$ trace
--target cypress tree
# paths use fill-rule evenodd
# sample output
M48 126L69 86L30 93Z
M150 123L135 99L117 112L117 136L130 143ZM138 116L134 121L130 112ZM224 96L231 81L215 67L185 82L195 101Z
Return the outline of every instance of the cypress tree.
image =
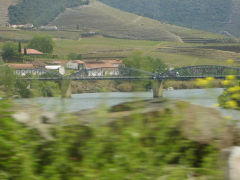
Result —
M27 49L28 48L24 47L24 55L27 55Z
M21 53L22 47L21 46L21 42L18 42L18 51L20 55Z

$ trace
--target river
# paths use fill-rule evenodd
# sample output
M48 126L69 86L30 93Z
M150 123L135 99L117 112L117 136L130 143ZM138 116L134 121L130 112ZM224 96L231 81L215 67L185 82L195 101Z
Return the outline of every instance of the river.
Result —
M152 92L111 92L107 93L93 93L75 94L71 96L73 97L68 99L56 98L45 98L21 99L17 100L17 103L32 104L32 103L41 105L43 109L55 111L60 112L71 112L99 107L108 107L125 102L143 99L152 99ZM182 90L164 91L164 97L171 99L178 99L190 102L194 104L202 105L202 106L215 108L219 110L224 116L230 116L236 120L240 120L240 111L230 110L214 107L217 103L217 98L221 93L224 89L192 89L190 90Z

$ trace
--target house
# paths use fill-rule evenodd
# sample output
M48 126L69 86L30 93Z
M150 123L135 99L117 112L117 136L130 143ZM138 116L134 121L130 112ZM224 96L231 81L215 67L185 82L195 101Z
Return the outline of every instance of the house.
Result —
M73 60L75 61L70 61L67 63L67 67L68 69L79 70L85 70L83 73L88 76L105 76L109 75L118 76L120 73L119 67L124 67L122 60L99 60L91 61Z
M32 64L8 64L8 68L9 67L13 69L14 69L16 75L23 76L25 76L29 74L34 75L42 75L46 73L44 70L44 69L34 67L34 65Z
M34 60L32 63L35 68L45 68L46 64L43 62L38 60Z
M34 25L32 24L25 24L23 27L23 29L33 29L34 27Z
M34 27L34 25L32 24L24 24L20 25L8 25L8 27L16 29L33 29Z
M10 25L10 27L15 29L19 28L23 28L25 26L23 25Z
M59 65L47 65L46 64L45 69L50 70L55 70L59 72L59 74L64 75L65 73L65 68L63 66Z
M93 30L90 30L92 31L82 33L81 36L82 37L92 37L97 35L100 33L98 33Z
M79 70L85 69L85 62L80 60L72 60L74 61L69 61L66 65L68 69Z
M39 29L42 30L50 31L54 31L58 30L57 26L40 26Z
M65 66L68 61L64 60L56 60L52 61L52 60L48 62L47 63L47 64L56 65L60 65Z
M26 55L42 55L45 54L35 49L26 49ZM21 53L22 51L22 53L23 55L25 50L23 49L22 49Z
M120 68L120 62L116 63L118 61L113 61L103 60L101 61L91 61L85 62L85 66L87 70L88 74L88 76L106 76L111 75L115 76L120 75L119 66Z
M123 61L121 60L115 59L117 60L101 60L105 63L106 63L110 64L115 67L124 67Z

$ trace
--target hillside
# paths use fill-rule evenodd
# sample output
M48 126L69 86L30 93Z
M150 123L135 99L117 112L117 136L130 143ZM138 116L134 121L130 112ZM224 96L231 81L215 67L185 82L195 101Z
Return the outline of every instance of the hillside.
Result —
M236 36L240 36L240 25L239 21L240 15L240 0L196 0L192 1L186 0L157 0L159 1L153 0L99 0L113 7L129 12L159 20L167 23L179 25L191 28L206 30L206 31L219 32L227 31L232 34Z
M231 14L229 19L229 23L227 24L225 29L229 32L236 36L240 37L240 20L239 22L240 16L240 0L232 0L233 2L233 6Z
M10 24L24 24L31 23L37 26L44 25L51 21L59 14L65 10L66 8L73 7L85 4L88 4L89 0L23 0L25 1L20 1L15 5L11 5L9 8L9 20Z
M200 37L204 39L219 38L224 38L223 36L219 36L201 31L193 30L186 28L159 22L159 21L129 13L113 8L102 3L97 1L92 1L89 5L79 6L80 7L70 8L66 9L64 13L62 13L53 21L49 24L69 29L76 29L77 24L81 30L90 30L92 29L98 31L102 34L109 37L125 38L134 39L158 40L169 41L175 41L182 42L182 40L194 38L197 39Z
M16 3L18 1L16 0L0 0L0 25L5 25L8 21L8 7L11 5Z

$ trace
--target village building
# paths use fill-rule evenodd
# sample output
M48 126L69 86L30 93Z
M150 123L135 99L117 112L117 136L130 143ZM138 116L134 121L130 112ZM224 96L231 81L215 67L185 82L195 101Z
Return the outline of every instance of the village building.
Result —
M79 71L83 70L85 71L82 71L84 75L89 76L101 76L114 75L116 76L120 74L120 70L119 69L120 67L124 67L122 60L101 60L89 61L75 60L73 61L69 61L66 66L67 66L68 69L79 70Z
M101 61L91 61L85 62L86 70L87 70L88 76L106 76L111 75L116 76L120 75L120 71L119 68L122 64L122 61L118 60L103 60Z
M23 29L33 29L34 27L34 25L32 24L25 24L23 27Z
M59 74L64 75L65 73L65 68L63 66L59 65L47 65L46 64L45 69L49 70L53 70L58 71Z
M40 26L39 29L42 30L50 31L54 31L58 30L57 26Z
M20 25L8 25L8 27L16 29L33 29L34 27L34 25L32 24L24 24Z
M68 61L64 60L52 60L48 62L47 63L47 64L54 65L58 65L65 66Z
M115 59L117 60L101 60L105 63L106 63L110 64L115 67L124 67L123 61L121 60Z
M66 65L68 69L79 70L85 69L85 62L81 60L72 60L74 61L69 61Z
M8 67L12 68L13 69L14 69L16 75L23 76L25 76L29 74L32 75L42 75L46 73L44 70L45 69L33 67L35 66L32 64L8 64Z
M35 59L32 63L35 68L45 68L46 64L42 61L36 60Z

